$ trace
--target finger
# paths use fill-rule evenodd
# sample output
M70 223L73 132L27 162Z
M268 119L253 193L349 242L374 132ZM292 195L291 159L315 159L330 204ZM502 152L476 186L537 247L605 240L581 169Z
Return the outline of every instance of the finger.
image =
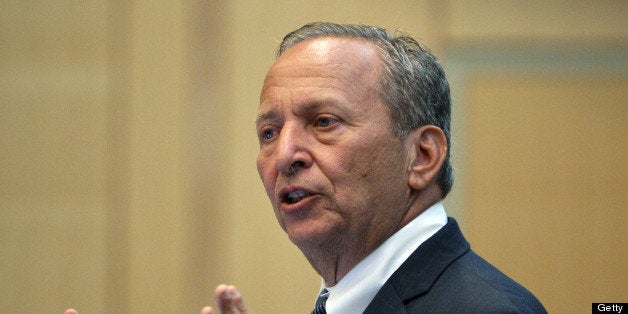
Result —
M229 285L228 290L232 296L233 304L233 305L238 312L237 313L245 314L249 312L248 311L244 303L242 296L239 292L235 286L230 286Z
M222 314L248 314L248 311L238 290L233 286L220 285L216 288L215 295L216 302Z
M236 308L239 312L243 314L247 314L249 313L247 307L246 307L241 294L239 292L235 286L230 286L231 292L234 297L233 296L233 301Z
M231 297L228 291L228 287L229 286L222 284L217 286L215 290L214 299L215 297L216 304L221 314L235 314L231 307Z
M201 309L200 314L213 314L213 310L210 306L206 306Z
M76 310L72 309L68 309L63 313L66 314L78 314L78 312Z

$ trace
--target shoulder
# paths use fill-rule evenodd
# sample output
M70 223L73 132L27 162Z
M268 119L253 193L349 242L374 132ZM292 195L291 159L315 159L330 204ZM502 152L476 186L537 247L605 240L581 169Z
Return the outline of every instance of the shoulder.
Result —
M472 251L468 251L453 262L444 270L425 295L406 304L409 313L419 312L450 313L464 312L469 313L546 313L545 309L532 293L497 269Z

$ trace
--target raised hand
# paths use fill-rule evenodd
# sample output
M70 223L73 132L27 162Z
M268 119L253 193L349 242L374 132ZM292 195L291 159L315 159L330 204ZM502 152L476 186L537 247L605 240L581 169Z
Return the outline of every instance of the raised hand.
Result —
M219 312L215 312L213 308L209 306L207 306L201 309L200 314L250 314L244 303L241 295L235 286L228 286L223 284L218 286L215 290L214 296L217 306ZM63 314L78 314L77 310L71 309L67 309Z
M250 314L244 303L241 295L235 286L228 286L223 284L218 286L215 290L214 296L219 312L214 312L212 307L207 306L200 310L200 314ZM73 313L64 313L67 314L75 314Z

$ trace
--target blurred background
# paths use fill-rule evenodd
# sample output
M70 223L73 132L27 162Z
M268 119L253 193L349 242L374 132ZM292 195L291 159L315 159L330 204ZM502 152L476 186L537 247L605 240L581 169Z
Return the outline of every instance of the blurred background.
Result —
M0 9L0 311L8 313L59 313L71 306L83 313L196 313L204 305L213 303L213 287L224 282L238 285L254 313L309 313L321 281L297 248L290 243L277 224L254 167L258 148L254 127L260 87L282 36L309 21L375 24L393 30L401 30L419 38L439 56L450 78L454 106L453 151L457 181L446 205L449 214L457 218L475 250L537 295L551 313L589 313L591 302L627 302L628 262L627 166L628 48L628 1L274 1L68 0L46 1L3 0Z

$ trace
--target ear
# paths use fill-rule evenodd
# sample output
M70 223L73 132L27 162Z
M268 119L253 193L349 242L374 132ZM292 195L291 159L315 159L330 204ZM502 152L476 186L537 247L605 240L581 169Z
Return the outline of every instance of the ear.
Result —
M405 140L410 150L409 152L411 157L409 170L408 185L415 190L421 190L431 185L437 178L447 155L447 141L443 131L439 128L432 125L427 125L412 131Z

